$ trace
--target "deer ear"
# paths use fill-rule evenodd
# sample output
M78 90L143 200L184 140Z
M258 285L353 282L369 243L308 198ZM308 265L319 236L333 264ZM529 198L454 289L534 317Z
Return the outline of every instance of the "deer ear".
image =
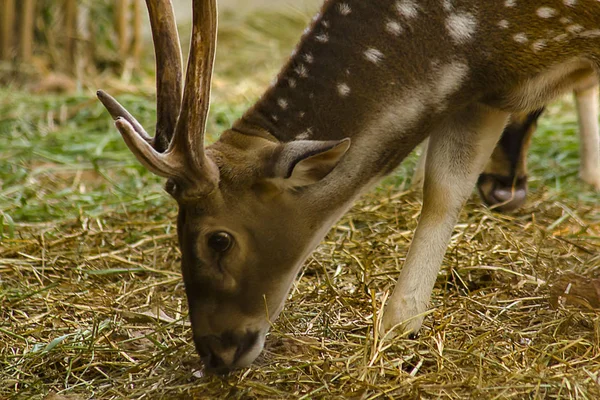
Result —
M286 188L296 188L310 185L322 179L326 176L333 170L350 147L350 139L348 138L338 141L323 141L301 140L290 142L282 145L275 160L273 172L273 183Z

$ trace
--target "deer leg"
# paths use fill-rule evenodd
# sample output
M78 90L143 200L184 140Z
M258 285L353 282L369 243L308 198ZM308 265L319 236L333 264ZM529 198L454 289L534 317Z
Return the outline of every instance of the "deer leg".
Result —
M405 332L417 332L420 328L450 237L463 205L471 193L479 174L482 170L503 130L508 118L508 113L481 105L473 105L444 123L430 136L426 163L422 210L420 219L404 265L392 295L384 311L382 327L386 332L400 325Z
M598 85L594 85L584 89L574 91L578 115L580 136L581 140L580 147L580 176L582 180L592 185L595 189L600 190L600 134L598 118L599 104L599 89Z

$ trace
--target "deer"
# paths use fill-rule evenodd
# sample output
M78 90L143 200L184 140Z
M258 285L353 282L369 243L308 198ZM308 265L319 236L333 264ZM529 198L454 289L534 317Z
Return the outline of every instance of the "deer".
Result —
M477 181L477 189L483 202L492 209L502 212L512 212L524 205L528 191L528 179L527 156L532 137L537 127L538 120L544 111L544 107L530 112L518 112L511 115L508 123L486 166ZM590 185L596 191L600 191L600 131L598 121L598 102L600 90L595 76L590 76L589 80L582 81L573 91L578 118L580 139L580 154L581 158L579 174L581 180ZM420 190L423 183L427 144L427 138L422 145L421 152L413 175L412 186Z
M305 260L359 196L388 174L426 137L430 138L425 174L422 209L410 247L392 294L387 298L379 328L389 336L419 332L451 234L462 208L501 135L511 113L534 111L598 72L600 65L600 4L597 0L494 1L456 0L326 0L272 86L209 147L204 142L216 45L217 17L216 0L193 0L190 53L183 83L182 58L172 5L169 0L146 0L154 41L157 75L157 124L152 137L120 103L102 90L97 93L131 152L150 171L167 179L165 188L178 204L177 234L194 344L206 368L220 373L250 365L261 353L270 327L282 310L293 283Z

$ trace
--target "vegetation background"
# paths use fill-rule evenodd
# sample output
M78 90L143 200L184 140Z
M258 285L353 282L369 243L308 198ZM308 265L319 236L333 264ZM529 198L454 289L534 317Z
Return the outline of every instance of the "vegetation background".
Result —
M121 52L114 1L78 2L90 8L99 35L94 36L95 55L81 69L73 68L63 54L69 43L61 13L66 2L38 0L39 11L33 20L35 42L28 63L15 64L20 49L0 63L0 366L0 399L287 398L441 398L600 399L600 315L588 297L563 293L570 282L596 291L600 266L600 209L597 194L578 180L578 136L571 98L550 105L535 136L530 155L530 197L526 206L513 215L497 214L483 206L475 194L461 215L433 293L432 310L418 339L384 341L372 330L402 264L420 211L420 194L409 187L416 156L411 155L396 172L363 199L338 223L308 262L296 282L287 306L268 336L266 351L252 367L224 376L205 375L191 342L175 232L175 204L162 189L162 181L137 164L94 95L97 88L108 89L151 130L155 113L152 51L146 41L136 45L129 30L127 58ZM243 113L269 84L310 19L312 8L286 7L277 11L222 12L209 129L211 141ZM88 42L76 33L77 60ZM186 43L189 28L184 22L180 30Z

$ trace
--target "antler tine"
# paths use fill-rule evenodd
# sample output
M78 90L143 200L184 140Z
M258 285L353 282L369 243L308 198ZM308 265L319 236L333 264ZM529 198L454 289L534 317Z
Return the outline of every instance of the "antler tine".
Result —
M115 99L107 93L102 90L97 90L97 96L114 120L121 118L125 119L133 128L146 142L151 144L153 140L147 133L141 124Z
M185 84L182 107L173 139L169 151L184 153L186 160L190 162L195 174L200 174L208 187L214 184L215 175L211 170L215 167L206 157L204 151L204 136L209 108L212 75L216 48L217 22L217 8L215 0L193 0L193 22L192 35Z
M146 0L150 20L155 52L156 66L157 110L157 123L153 146L157 151L162 153L167 149L175 131L178 116L180 112L182 97L182 56L179 38L171 0Z

